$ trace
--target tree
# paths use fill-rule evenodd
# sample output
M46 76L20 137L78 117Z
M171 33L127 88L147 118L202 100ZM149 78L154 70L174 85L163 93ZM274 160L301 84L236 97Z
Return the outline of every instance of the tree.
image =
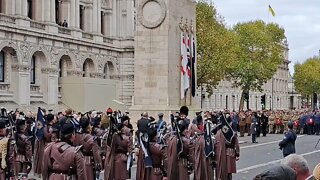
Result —
M308 59L302 64L295 64L294 69L294 77L295 81L294 84L296 89L303 97L307 97L313 94L314 93L319 93L320 91L320 58L318 57L313 57Z
M244 101L244 93L248 93L250 90L257 91L255 90L262 91L262 86L269 80L270 80L283 60L284 48L286 48L283 43L285 39L284 29L280 28L277 24L265 24L263 21L260 20L256 21L252 21L243 23L239 23L234 26L233 29L237 36L240 49L238 56L238 60L230 70L227 75L227 79L232 80L234 87L239 87L242 89L242 93L239 110L242 110Z
M232 63L236 61L238 47L237 46L235 33L225 27L222 17L218 15L216 9L213 4L209 4L207 0L202 0L197 3L196 8L196 22L197 50L198 57L197 66L197 72L198 76L197 81L199 86L206 85L206 90L211 96L212 92L212 89L218 84L220 80L224 78L227 71L231 67Z

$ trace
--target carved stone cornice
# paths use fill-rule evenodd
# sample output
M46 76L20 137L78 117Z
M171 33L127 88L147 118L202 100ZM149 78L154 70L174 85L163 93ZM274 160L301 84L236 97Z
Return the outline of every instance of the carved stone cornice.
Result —
M77 76L78 77L83 76L83 71L72 70L68 70L67 73L68 76Z
M94 72L95 73L90 73L90 77L93 78L98 78L103 79L105 74L104 73L100 73Z
M55 68L42 68L41 71L42 73L49 74L55 74L55 75L59 73L60 70Z
M31 66L29 65L22 65L18 64L14 64L10 67L12 67L12 71L19 72L30 72L31 68Z

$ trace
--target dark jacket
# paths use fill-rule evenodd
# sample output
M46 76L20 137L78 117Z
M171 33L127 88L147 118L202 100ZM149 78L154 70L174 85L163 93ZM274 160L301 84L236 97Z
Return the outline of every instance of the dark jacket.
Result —
M297 136L293 130L289 130L289 131L285 133L285 137L284 138L279 144L281 150L283 150L283 155L284 157L291 154L295 153L295 143Z

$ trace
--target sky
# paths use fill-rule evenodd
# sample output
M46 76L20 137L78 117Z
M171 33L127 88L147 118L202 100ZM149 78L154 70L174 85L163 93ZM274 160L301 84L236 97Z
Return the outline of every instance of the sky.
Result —
M304 62L308 58L319 55L320 43L320 0L212 0L216 7L219 14L224 17L226 24L230 27L239 22L243 22L260 19L266 22L273 22L278 24L285 29L285 34L288 40L289 48L289 61L291 61L289 67L291 75L294 71L294 64L299 62L300 63ZM268 9L269 3L275 12L275 18L269 13Z

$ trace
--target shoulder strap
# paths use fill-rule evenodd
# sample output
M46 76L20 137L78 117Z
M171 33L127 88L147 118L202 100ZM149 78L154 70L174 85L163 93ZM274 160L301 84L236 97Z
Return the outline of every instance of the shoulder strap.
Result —
M75 151L76 153L80 150L82 149L83 145L81 145L76 147L75 146Z
M162 126L164 122L164 121L163 119L160 123L158 129L157 127L157 132L159 132L162 127Z

